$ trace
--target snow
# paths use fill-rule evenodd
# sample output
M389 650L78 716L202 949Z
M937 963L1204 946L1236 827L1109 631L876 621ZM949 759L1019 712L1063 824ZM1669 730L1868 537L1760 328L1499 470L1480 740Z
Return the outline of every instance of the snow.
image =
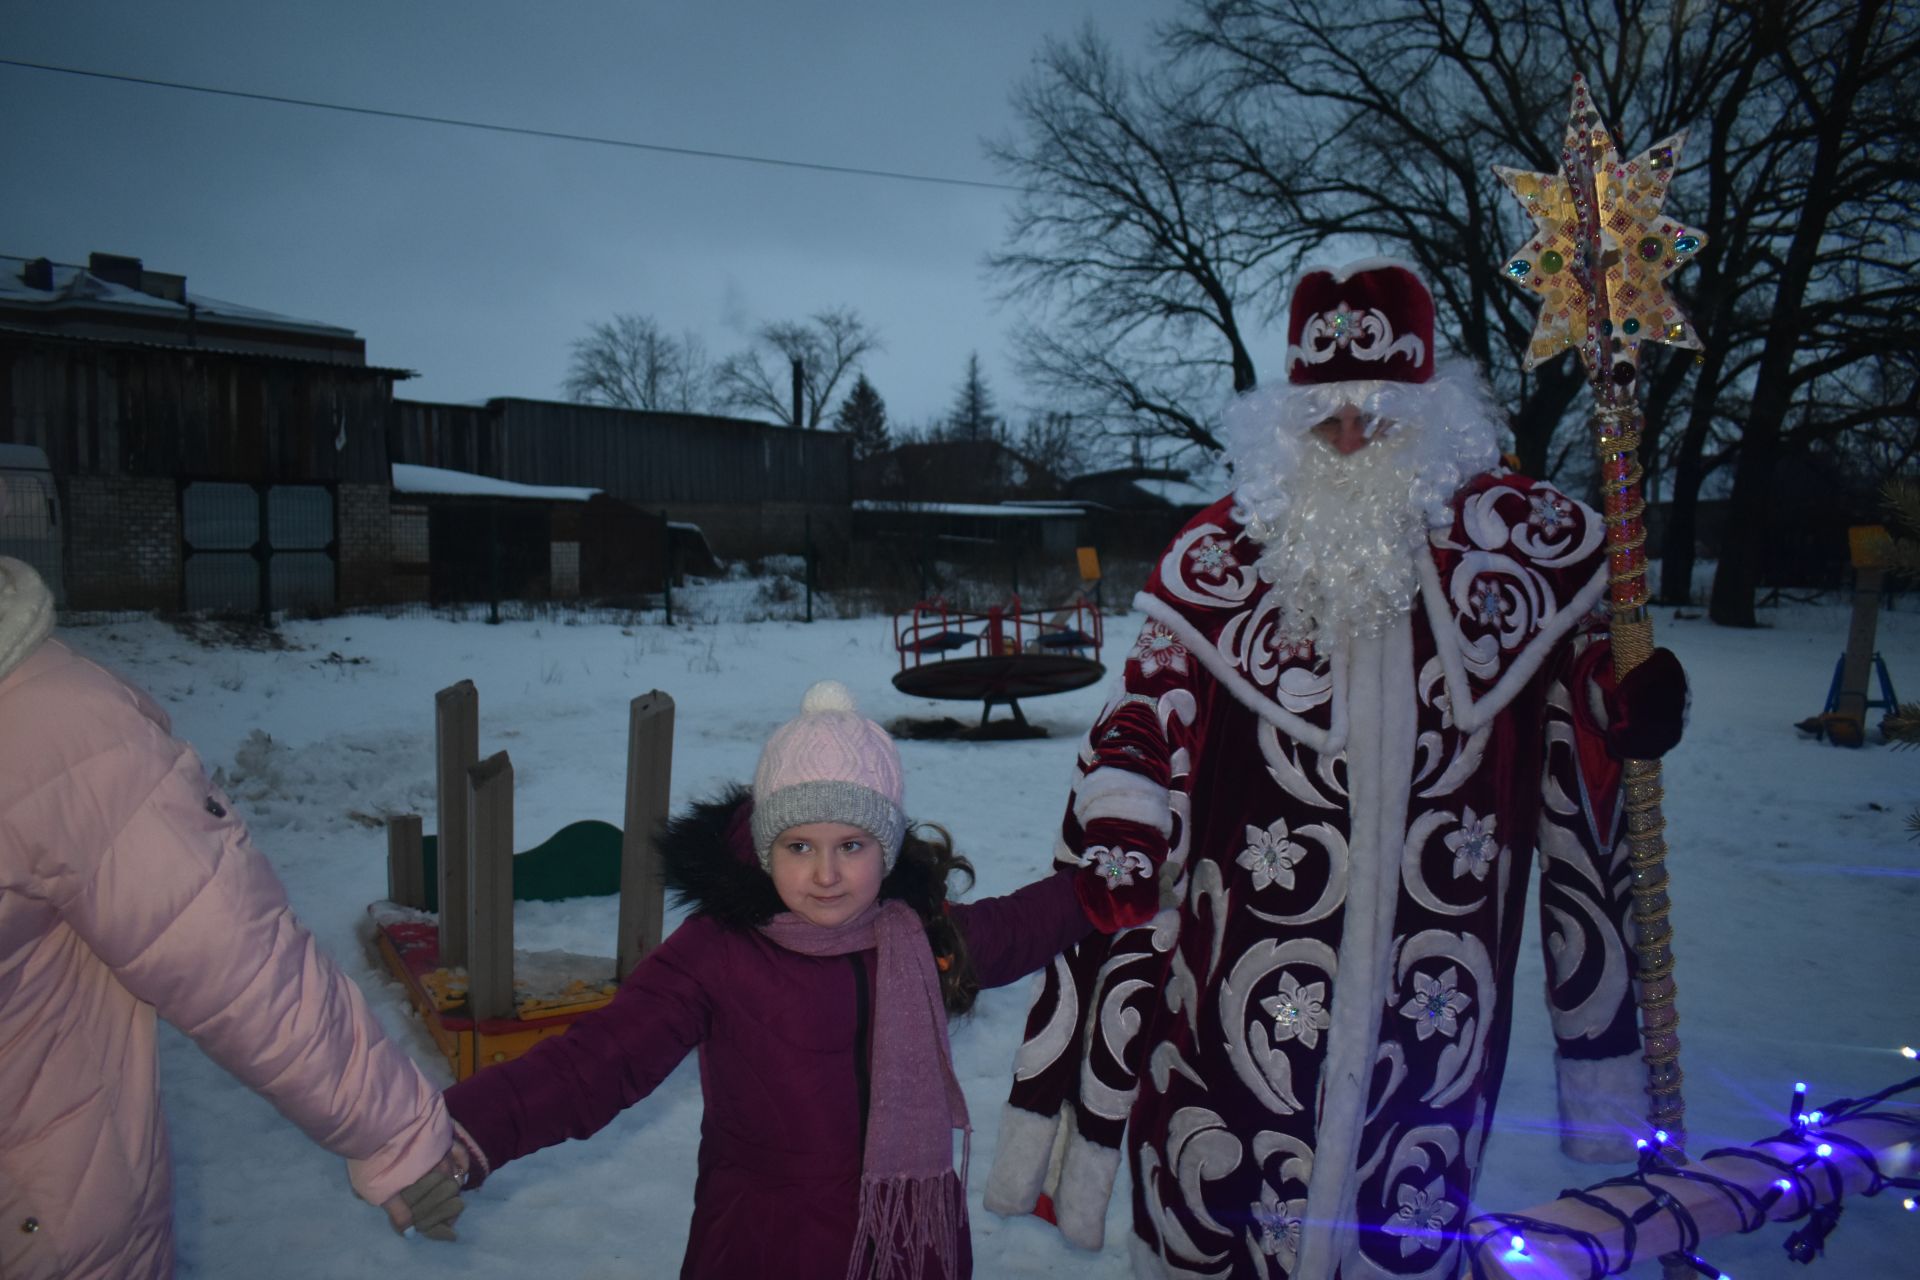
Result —
M815 678L840 678L879 719L957 711L897 694L887 618L749 622L754 582L675 592L693 626L347 617L282 625L288 649L207 648L155 619L74 627L66 639L152 690L228 786L301 915L367 992L386 1026L438 1081L449 1073L393 982L369 960L356 931L385 889L383 815L432 811L433 691L464 677L479 687L482 753L506 748L515 760L517 847L528 848L573 819L622 820L627 700L658 687L677 701L672 797L676 807L750 775L761 743ZM1691 729L1665 771L1685 1067L1693 1150L1750 1142L1778 1129L1795 1080L1808 1080L1813 1104L1871 1092L1911 1074L1895 1047L1920 1040L1920 986L1913 981L1920 852L1902 827L1920 792L1920 758L1875 744L1854 752L1799 738L1791 723L1818 711L1848 629L1844 605L1765 609L1766 630L1732 631L1658 609L1656 632L1686 663L1695 687ZM690 1214L701 1103L693 1060L589 1142L570 1143L509 1166L471 1197L454 1246L400 1238L347 1191L343 1168L170 1029L162 1031L163 1094L173 1129L181 1275L212 1280L397 1275L412 1277L661 1277L676 1274ZM1077 741L1105 698L1099 686L1024 704L1052 738L1003 742L901 741L911 813L947 825L980 870L979 894L1002 893L1045 871ZM1026 983L982 995L977 1013L953 1026L956 1063L975 1122L972 1210L979 1277L1124 1277L1128 1195L1123 1172L1099 1255L1076 1252L1039 1220L1001 1220L978 1205L1030 991ZM1475 1211L1520 1210L1619 1171L1563 1160L1551 1132L1555 1109L1539 947L1524 947L1509 1068ZM1914 1225L1892 1196L1852 1205L1828 1245L1828 1275L1910 1275ZM514 926L521 949L612 956L617 912L610 898L521 905ZM1781 1250L1787 1227L1703 1248L1702 1253L1741 1280L1802 1275ZM1920 618L1902 610L1881 616L1878 646L1898 688L1920 683ZM1106 660L1119 662L1132 624L1116 618Z
M1019 519L1044 519L1078 517L1086 513L1080 505L1047 505L1014 503L990 504L875 500L860 500L853 503L855 510L886 513L891 512Z
M479 496L517 499L584 502L603 490L583 487L532 485L448 469L396 462L391 464L393 489L397 494Z

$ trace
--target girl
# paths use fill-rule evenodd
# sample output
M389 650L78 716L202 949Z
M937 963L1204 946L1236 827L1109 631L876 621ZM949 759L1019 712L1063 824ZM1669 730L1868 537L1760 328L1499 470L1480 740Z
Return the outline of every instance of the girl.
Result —
M634 970L612 1003L517 1060L480 1072L446 1092L447 1105L477 1146L471 1187L504 1162L570 1137L586 1138L654 1089L690 1049L699 1049L705 1111L684 1280L778 1275L796 1280L963 1280L972 1273L965 1204L966 1105L952 1068L945 1014L968 1011L979 988L1014 982L1090 932L1068 875L1051 875L1009 895L966 905L945 900L949 873L972 871L938 828L908 829L899 757L886 731L858 714L845 686L826 680L807 690L800 716L775 732L764 748L750 794L741 788L670 823L660 841L668 883L695 912ZM953 1166L953 1129L964 1134L960 1171Z

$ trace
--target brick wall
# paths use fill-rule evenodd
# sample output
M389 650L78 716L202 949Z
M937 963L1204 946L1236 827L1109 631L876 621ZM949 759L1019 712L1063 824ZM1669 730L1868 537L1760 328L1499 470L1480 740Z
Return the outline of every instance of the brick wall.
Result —
M68 607L81 610L177 609L181 599L180 523L177 486L172 479L83 476L68 478L64 509L67 526L65 575Z
M390 548L389 597L394 602L427 601L430 597L431 580L430 563L430 518L427 506L393 502L389 509Z
M393 597L389 570L393 556L388 485L341 482L337 489L338 603L344 607L384 602Z

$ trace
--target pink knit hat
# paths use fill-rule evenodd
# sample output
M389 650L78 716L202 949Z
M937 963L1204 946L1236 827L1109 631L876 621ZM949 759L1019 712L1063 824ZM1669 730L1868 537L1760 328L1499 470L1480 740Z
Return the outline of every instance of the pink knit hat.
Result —
M799 825L816 822L840 822L871 833L881 845L887 870L891 869L906 833L901 762L891 737L877 724L859 715L852 693L839 681L827 680L810 685L803 698L800 715L775 731L764 748L754 778L752 828L755 850L763 869L769 865L773 843L782 832Z

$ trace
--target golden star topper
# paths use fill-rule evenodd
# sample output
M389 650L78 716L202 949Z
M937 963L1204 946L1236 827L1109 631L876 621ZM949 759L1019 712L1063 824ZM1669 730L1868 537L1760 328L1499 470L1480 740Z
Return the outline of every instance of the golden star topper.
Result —
M1701 232L1660 214L1686 135L1684 131L1665 138L1623 164L1580 75L1575 77L1560 173L1535 173L1494 165L1493 172L1526 207L1536 226L1535 234L1504 265L1504 275L1544 299L1523 363L1528 370L1576 345L1592 373L1602 343L1608 348L1606 362L1618 380L1631 381L1641 341L1657 341L1697 350L1702 345L1689 320L1667 291L1666 276L1698 253L1706 239ZM1589 302L1580 213L1583 171L1590 164L1601 240L1600 261L1608 318L1597 341L1589 341Z

